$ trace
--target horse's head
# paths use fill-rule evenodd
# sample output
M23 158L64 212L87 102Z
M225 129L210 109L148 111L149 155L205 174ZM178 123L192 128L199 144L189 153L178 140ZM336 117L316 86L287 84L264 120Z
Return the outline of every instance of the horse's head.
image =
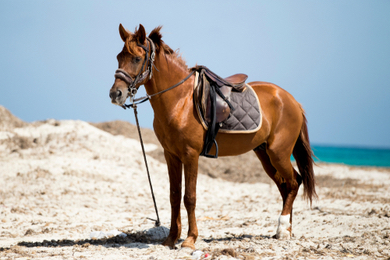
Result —
M140 85L144 84L151 76L153 59L154 59L154 50L155 48L153 43L146 35L144 27L140 24L138 30L135 31L134 34L128 31L120 23L119 30L120 36L124 42L124 46L121 52L117 55L118 65L118 69L115 74L115 81L110 90L110 94L111 102L122 107L129 96L132 98Z

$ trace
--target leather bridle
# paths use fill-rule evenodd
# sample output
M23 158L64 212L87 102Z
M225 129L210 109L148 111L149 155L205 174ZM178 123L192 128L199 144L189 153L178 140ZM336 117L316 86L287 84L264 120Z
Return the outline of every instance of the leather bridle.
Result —
M147 95L143 97L135 99L134 98L136 94L138 89L136 86L144 81L149 74L149 80L151 79L153 67L158 71L156 67L153 62L154 62L156 50L155 46L152 40L147 37L148 42L151 47L150 59L149 56L149 47L142 45L137 45L145 50L145 58L142 66L140 71L137 76L133 79L125 70L121 69L117 69L115 73L115 78L119 78L128 84L128 89L130 100L130 105L124 104L122 106L124 109L132 107L134 108L137 104L140 104L148 100L152 97L161 94L170 90L182 84L194 74L195 70L190 73L182 80L176 84L166 89L151 95ZM144 70L145 65L146 69Z
M149 55L149 48L146 46L139 44L138 46L144 49L145 53L145 58L139 73L138 74L134 79L124 70L122 69L117 69L115 73L115 78L118 78L122 80L128 84L128 89L129 93L130 101L132 104L135 94L136 96L137 90L138 90L136 86L144 81L149 74L149 79L151 79L152 75L153 66L155 67L153 63L155 58L155 50L156 52L155 46L153 42L150 38L146 37L148 43L149 41L149 45L151 48L150 58Z

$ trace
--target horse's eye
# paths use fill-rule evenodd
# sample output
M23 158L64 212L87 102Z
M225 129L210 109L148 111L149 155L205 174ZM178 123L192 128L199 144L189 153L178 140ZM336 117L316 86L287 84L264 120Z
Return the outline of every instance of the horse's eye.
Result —
M141 61L141 57L134 57L133 60L134 63L139 63Z

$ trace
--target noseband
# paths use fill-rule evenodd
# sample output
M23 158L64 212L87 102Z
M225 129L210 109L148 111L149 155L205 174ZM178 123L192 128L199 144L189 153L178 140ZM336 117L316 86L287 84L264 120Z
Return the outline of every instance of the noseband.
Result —
M147 41L148 41L151 48L150 59L149 56L149 49L147 46L141 45L137 45L145 50L145 58L140 71L137 76L133 79L125 70L121 69L116 70L115 74L115 78L118 78L122 80L128 84L128 89L130 98L130 102L133 102L133 99L137 92L137 90L136 86L140 83L144 81L149 74L149 78L150 80L152 76L152 72L154 64L153 64L155 57L155 46L153 42L150 38L146 37ZM147 68L144 70L145 66Z

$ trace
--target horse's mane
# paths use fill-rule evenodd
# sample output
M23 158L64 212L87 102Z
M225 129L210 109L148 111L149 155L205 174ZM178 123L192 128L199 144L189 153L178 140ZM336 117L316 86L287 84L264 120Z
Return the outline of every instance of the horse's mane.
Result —
M149 35L149 38L153 41L156 46L156 50L158 54L161 51L163 51L165 55L169 57L183 68L188 69L188 68L185 61L182 57L179 51L175 51L170 48L162 39L162 35L160 32L163 26L159 26L154 29L153 29Z

